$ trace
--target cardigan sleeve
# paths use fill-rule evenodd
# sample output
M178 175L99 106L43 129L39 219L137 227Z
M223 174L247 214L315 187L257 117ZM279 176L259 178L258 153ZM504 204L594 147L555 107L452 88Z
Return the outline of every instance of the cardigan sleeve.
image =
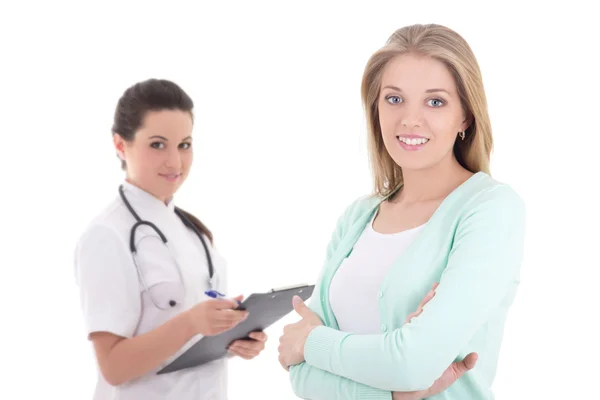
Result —
M381 389L401 392L427 389L459 355L473 336L518 284L524 244L525 207L520 197L509 186L498 186L481 194L471 209L459 221L446 267L441 277L435 296L424 309L421 315L399 329L383 334L359 335L342 332L323 326L314 329L309 336L305 345L305 363L325 371L367 385Z
M392 400L392 392L388 390L377 389L330 373L307 364L303 363L291 366L289 372L293 393L301 399L320 400Z

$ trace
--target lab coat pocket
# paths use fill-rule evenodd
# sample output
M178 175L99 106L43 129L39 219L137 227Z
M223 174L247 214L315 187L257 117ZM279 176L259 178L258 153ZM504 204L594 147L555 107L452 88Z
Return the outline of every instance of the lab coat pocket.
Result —
M153 239L148 238L140 242L146 244L144 251L139 251L140 256L138 259L138 272L140 276L142 296L147 307L156 307L162 310L180 310L184 301L185 292L183 280L181 274L180 267L172 256L167 246Z
M184 293L181 283L176 281L159 281L149 286L147 293L153 305L163 310L172 309L181 309L184 299Z

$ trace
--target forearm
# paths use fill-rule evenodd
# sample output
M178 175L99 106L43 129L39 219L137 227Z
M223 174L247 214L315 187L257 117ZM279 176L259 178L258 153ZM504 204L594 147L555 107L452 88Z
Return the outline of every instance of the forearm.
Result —
M189 321L187 313L182 313L150 332L137 336L120 340L115 343L108 349L97 349L96 354L101 355L98 361L104 377L112 385L119 385L139 377L158 367L163 362L174 354L194 336L192 326ZM102 345L94 343L97 347Z
M319 400L360 400L364 399L377 400L392 400L392 392L375 388L335 375L323 370L314 367L305 363L301 363L290 367L290 378L293 390L296 395L302 399Z
M513 291L517 283L511 282L496 286L475 284L482 279L464 282L472 289L460 292L453 290L456 284L441 284L435 297L419 317L415 318L412 322L385 334L359 335L339 331L322 326L314 329L308 337L304 350L305 359L308 364L327 371L367 385L392 391L405 392L425 390L430 387L451 363L468 352L467 344L488 316L506 294Z
M425 390L436 380L453 361L468 351L466 345L493 314L507 306L519 283L519 274L523 251L525 214L522 202L513 192L507 189L489 190L481 195L477 204L461 217L434 298L427 304L427 308L409 324L383 334L358 335L341 332L325 327L318 327L311 332L303 349L306 363L337 375L371 386L399 392Z
M354 335L324 327L318 327L311 334L305 348L306 363L336 375L370 386L389 391L407 392L425 390L441 375L443 371L453 360L453 355L448 360L448 352L454 352L453 346L445 346L441 343L417 337L411 332L406 336L407 330L399 329L387 335Z

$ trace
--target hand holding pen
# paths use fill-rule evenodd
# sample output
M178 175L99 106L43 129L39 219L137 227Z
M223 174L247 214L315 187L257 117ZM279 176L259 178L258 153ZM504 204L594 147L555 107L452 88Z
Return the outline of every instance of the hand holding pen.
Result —
M216 299L223 299L235 301L237 304L237 306L241 305L241 300L243 299L243 295L240 295L234 298L229 298L224 295L226 294L223 294L215 290L207 290L209 291L205 291L205 294L210 297Z
M212 295L206 294L213 299L201 302L186 312L188 317L189 325L193 335L200 334L207 336L213 336L224 332L234 327L247 318L249 312L241 310L236 310L240 303L243 297L242 295L232 299L226 298L218 292L213 293L210 291Z

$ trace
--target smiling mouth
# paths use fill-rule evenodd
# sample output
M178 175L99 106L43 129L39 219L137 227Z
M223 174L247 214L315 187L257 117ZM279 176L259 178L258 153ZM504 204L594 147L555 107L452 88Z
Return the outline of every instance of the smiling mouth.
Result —
M175 181L182 175L179 173L177 174L158 174L162 177L166 179L171 182Z
M415 151L420 150L428 143L430 139L422 137L407 137L398 135L400 136L396 136L399 144L404 150L409 151Z
M426 144L429 140L430 139L422 137L416 138L411 138L400 136L396 136L397 139L401 142L405 144L410 146L414 146Z

